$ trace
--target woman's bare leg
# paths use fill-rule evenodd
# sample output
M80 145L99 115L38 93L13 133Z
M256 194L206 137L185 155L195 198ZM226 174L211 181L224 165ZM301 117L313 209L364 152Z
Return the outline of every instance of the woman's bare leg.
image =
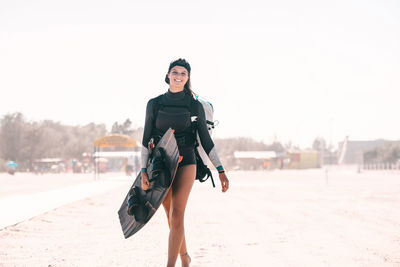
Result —
M172 195L170 211L170 231L168 247L168 260L167 267L174 267L184 236L184 214L189 195L192 187L195 180L196 170L196 165L192 164L190 165L186 165L179 168L172 186Z
M190 257L187 253L187 249L186 244L185 235L184 235L179 252L180 256L181 254L182 266L189 266L190 261ZM170 223L170 209L172 197L172 189L170 189L167 194L162 203L167 216L167 220L168 222L169 228L171 228Z

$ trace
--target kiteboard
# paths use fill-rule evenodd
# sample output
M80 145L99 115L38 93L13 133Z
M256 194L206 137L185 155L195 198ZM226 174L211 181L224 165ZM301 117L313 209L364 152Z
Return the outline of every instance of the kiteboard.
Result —
M150 188L146 190L141 189L141 173L138 174L133 184L130 188L118 212L121 227L125 238L128 238L137 232L150 220L162 203L172 184L175 177L178 166L181 159L174 134L174 131L170 128L163 136L157 144L152 150L147 168L150 184Z

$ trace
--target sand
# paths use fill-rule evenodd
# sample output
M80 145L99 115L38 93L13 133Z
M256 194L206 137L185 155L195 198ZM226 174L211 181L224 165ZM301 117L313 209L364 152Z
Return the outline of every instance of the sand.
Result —
M227 193L221 193L218 181L217 188L213 189L210 181L203 184L196 182L190 197L186 213L185 228L189 252L192 258L192 266L386 266L400 266L400 173L379 171L357 173L355 168L345 169L330 167L327 180L324 169L297 171L248 172L242 171L230 172L231 188ZM165 266L167 254L168 226L163 209L159 210L151 221L139 232L129 239L124 239L119 223L117 212L131 182L125 179L118 179L120 185L111 187L109 191L93 195L57 208L12 226L0 230L0 266Z

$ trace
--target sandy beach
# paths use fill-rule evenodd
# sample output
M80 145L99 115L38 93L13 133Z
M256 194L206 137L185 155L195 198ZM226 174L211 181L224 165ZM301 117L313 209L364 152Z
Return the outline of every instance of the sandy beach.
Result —
M227 194L221 193L218 180L215 190L208 181L204 185L196 182L190 197L186 213L185 229L189 252L192 258L192 266L372 266L400 266L400 172L374 171L357 173L356 168L338 168L330 167L327 174L324 169L296 171L248 172L242 171L230 172L231 187ZM159 210L151 221L139 232L129 239L124 239L119 223L117 211L131 183L130 179L114 179L107 177L103 182L110 188L60 206L23 221L0 230L0 266L164 266L167 258L168 227L163 209ZM2 183L0 201L18 194L23 195L58 190L68 186L91 183L90 176L72 181L60 174L52 179L54 186L44 185L39 191L34 175L24 178L26 183L21 191L18 180L0 176ZM13 193L6 188L15 188ZM178 258L177 266L181 266Z

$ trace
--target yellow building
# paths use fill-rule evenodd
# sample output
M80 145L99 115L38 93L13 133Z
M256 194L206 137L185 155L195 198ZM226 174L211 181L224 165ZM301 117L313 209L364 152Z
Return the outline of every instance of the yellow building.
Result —
M288 150L287 153L287 157L290 159L288 167L290 169L298 169L317 168L321 168L320 163L319 154L317 151L313 150L304 150L306 151L298 150Z

